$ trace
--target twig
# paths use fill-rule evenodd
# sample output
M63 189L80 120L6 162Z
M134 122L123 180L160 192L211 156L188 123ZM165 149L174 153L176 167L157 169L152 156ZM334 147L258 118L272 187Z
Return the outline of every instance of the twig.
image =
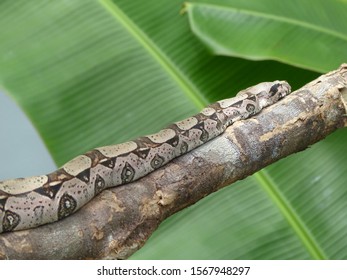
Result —
M59 222L23 231L0 234L0 259L125 259L142 247L148 238L164 219L176 212L195 203L202 198L236 181L244 178L272 163L291 154L305 149L310 145L321 140L337 129L346 126L347 90L347 64L343 64L339 69L322 76L296 91L278 103L264 110L253 118L235 123L222 135L191 152L174 160L167 165L136 182L104 191L81 210L69 217Z

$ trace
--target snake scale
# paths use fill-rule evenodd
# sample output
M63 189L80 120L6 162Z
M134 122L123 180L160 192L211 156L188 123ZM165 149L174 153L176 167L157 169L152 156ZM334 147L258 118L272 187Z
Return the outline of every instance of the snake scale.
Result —
M178 156L186 153L223 133L225 129L236 121L248 118L258 113L264 108L275 103L282 98L290 93L290 85L284 81L276 81L262 83L239 92L235 97L219 101L210 105L197 114L184 120L174 123L154 134L138 138L132 141L114 145L97 148L75 158L68 162L59 169L47 175L0 181L0 233L31 228L63 219L76 211L105 189L132 182L159 168Z

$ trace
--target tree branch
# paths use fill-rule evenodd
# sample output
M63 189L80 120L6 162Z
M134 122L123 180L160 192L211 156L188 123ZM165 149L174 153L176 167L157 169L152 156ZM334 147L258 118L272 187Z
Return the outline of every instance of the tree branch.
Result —
M195 203L202 198L236 181L244 178L272 163L291 154L302 150L324 138L338 128L346 126L347 96L347 63L338 69L318 78L271 107L263 110L260 114L250 119L238 122L228 128L224 134L185 155L174 160L162 168L133 183L104 191L81 210L69 217L59 222L24 231L0 234L0 259L125 259L142 247L148 238L164 219L176 212Z

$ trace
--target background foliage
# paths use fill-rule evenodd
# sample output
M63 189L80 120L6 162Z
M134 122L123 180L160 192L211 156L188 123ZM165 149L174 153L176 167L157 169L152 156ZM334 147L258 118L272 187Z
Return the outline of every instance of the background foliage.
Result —
M341 20L341 9L346 9L346 3L341 1L306 0L302 1L251 0L245 1L193 1L185 6L186 14L181 14L182 0L159 1L155 0L139 1L114 0L32 1L0 1L0 82L4 90L14 98L34 124L58 166L75 156L97 146L118 143L145 134L153 133L169 123L194 114L207 104L233 95L239 90L262 81L284 79L295 89L318 76L320 72L334 69L345 60L347 35L345 21ZM165 221L143 248L132 257L139 259L188 259L299 259L322 258L339 259L347 257L347 191L345 187L347 164L344 154L347 137L346 131L342 130L304 152L289 157L244 180L213 194ZM265 58L274 60L251 61ZM228 55L216 56L212 53Z

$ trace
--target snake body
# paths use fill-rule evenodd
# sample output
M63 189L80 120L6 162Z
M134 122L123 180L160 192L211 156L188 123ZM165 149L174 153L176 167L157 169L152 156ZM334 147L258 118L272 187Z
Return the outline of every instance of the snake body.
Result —
M47 175L38 176L8 180L0 182L0 233L31 228L62 219L72 214L105 189L132 182L159 168L178 156L186 153L223 133L227 127L236 121L248 118L258 113L264 108L273 104L291 92L288 82L282 81L262 83L239 92L236 97L219 101L210 105L197 114L184 120L174 123L155 134L150 135L120 144L102 147L94 149L69 161L59 169Z

